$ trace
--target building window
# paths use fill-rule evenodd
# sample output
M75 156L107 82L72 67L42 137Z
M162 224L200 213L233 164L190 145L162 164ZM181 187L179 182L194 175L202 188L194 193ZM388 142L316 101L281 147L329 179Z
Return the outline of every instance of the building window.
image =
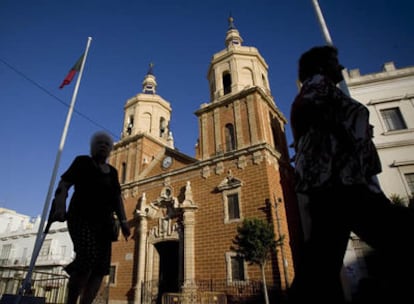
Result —
M414 173L408 173L404 175L410 192L411 192L411 195L414 195Z
M121 176L121 183L125 183L126 181L126 177L127 167L126 162L124 162L122 163Z
M131 135L133 126L134 124L134 118L131 114L129 117L129 120L127 126L127 134L130 135Z
M262 83L265 88L267 88L267 83L266 78L262 73Z
M228 210L229 220L239 219L240 218L240 214L239 203L238 194L236 193L237 194L232 194L227 196L227 204Z
M399 108L395 106L395 108L384 109L380 111L387 130L388 131L392 131L397 130L406 129L406 125L404 121Z
M159 136L162 137L163 137L165 133L166 134L168 126L168 124L165 118L163 117L161 117L160 120L160 132Z
M247 280L246 264L244 258L240 255L235 252L228 252L226 253L227 275L227 279L229 283L238 282Z
M147 84L146 86L145 84L144 93L147 94L154 94L154 88L152 84Z
M244 265L244 261L242 257L238 256L233 256L235 257L231 257L231 262L232 276L232 280L235 281L243 281L245 280Z
M47 258L51 252L51 246L52 240L50 239L48 239L44 241L40 251L39 253L39 257Z
M7 265L9 260L12 247L12 244L6 244L2 246L2 249L0 259L0 265Z
M231 93L231 87L232 83L231 76L229 72L224 72L223 75L223 85L224 95Z
M115 265L111 265L110 267L109 274L109 283L113 285L114 284L115 284L116 267Z
M235 139L234 128L232 124L226 124L225 129L225 142L226 152L228 152L233 150L236 148Z
M239 188L232 190L223 192L224 200L224 209L225 217L224 222L226 223L237 222L241 220L242 216L241 217L240 195L240 188Z
M211 76L212 75L210 83L210 99L213 100L215 99L215 94L214 96L216 89L215 77L214 70L212 70Z
M222 196L224 213L224 223L239 222L242 218L241 192L242 185L242 181L234 177L232 171L228 170L227 176L224 178L216 188L217 191L222 192Z

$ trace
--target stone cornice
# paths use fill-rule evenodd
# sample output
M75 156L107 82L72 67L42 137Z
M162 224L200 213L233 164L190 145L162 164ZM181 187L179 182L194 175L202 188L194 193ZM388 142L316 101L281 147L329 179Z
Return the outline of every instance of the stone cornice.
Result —
M139 140L140 139L146 138L149 140L153 141L153 142L162 146L167 147L163 141L159 140L155 137L148 133L140 133L135 135L134 135L123 138L119 141L115 143L114 144L114 151L122 147L124 147Z
M124 109L130 107L134 104L139 102L152 103L156 103L160 105L169 111L171 111L171 106L169 102L164 99L159 95L155 94L150 94L138 93L136 96L129 98L125 104Z
M366 104L368 105L372 105L384 103L390 102L397 101L414 98L414 94L404 94L406 95L393 96L385 98L372 99Z
M267 68L269 67L268 66L266 62L259 52L257 48L253 47L242 46L240 47L234 47L225 49L213 55L211 63L208 72L209 75L212 66L218 62L230 57L240 55L242 56L257 57L261 64L262 64Z
M408 146L413 146L414 144L414 140L403 140L399 141L396 141L384 143L378 144L376 144L377 149L381 149L392 148Z
M220 154L205 160L199 161L193 164L171 171L132 182L121 185L123 190L130 189L145 184L162 180L168 177L170 178L184 174L192 171L196 172L197 175L201 175L200 171L204 168L210 166L214 166L221 162L227 161L241 157L247 155L252 155L256 152L261 151L265 151L269 155L277 160L281 160L280 153L266 143L261 143L256 145L241 149L225 153Z
M390 81L395 79L400 80L406 77L414 77L414 67L408 67L389 71L383 71L378 73L374 73L363 75L351 77L347 73L345 77L346 84L350 87L355 87L359 85L364 85L372 83L378 84L380 82Z
M203 104L202 107L195 112L196 116L201 116L203 113L211 111L216 108L224 106L233 102L236 100L241 99L256 92L261 95L266 102L268 106L272 109L278 114L285 124L288 122L286 118L276 105L272 97L267 94L262 88L255 86L251 87L246 89L239 92L222 96L219 100L208 103Z

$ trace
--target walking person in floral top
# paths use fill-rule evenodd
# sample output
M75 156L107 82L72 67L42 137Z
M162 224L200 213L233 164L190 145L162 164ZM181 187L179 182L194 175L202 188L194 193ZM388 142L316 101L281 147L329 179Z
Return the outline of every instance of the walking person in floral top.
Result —
M307 197L311 225L309 235L289 293L289 303L344 303L344 299L340 276L344 256L351 231L376 250L387 257L397 259L398 263L397 267L408 269L414 259L413 247L414 235L414 210L392 204L386 197L378 183L376 176L381 172L381 164L373 140L373 128L369 123L369 111L365 106L342 92L336 85L343 80L342 72L343 66L339 64L337 49L332 46L313 47L303 54L299 61L299 79L302 86L291 107L291 126L294 140L295 184L296 193ZM397 270L399 291L391 296L394 303L407 303L405 299L410 296L406 286L414 279L405 277L403 271ZM414 298L411 294L411 304Z

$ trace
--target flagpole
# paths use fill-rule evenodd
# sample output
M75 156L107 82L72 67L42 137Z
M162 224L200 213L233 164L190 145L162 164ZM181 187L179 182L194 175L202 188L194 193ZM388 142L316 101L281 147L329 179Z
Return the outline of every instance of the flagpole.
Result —
M67 115L59 146L56 157L47 195L45 202L41 219L39 226L37 235L33 250L29 267L25 280L23 282L22 287L19 291L19 295L24 295L27 291L31 289L31 279L35 263L46 235L44 232L44 226L48 212L56 178L61 156L65 142L68 129L76 100L77 95L81 80L84 67L89 49L93 37L88 37L86 48L82 62L79 74L74 90L70 106ZM21 300L19 298L16 304Z
M318 2L318 0L312 0L312 1L319 24L321 28L322 33L325 39L327 45L333 46L333 42L327 26L325 20ZM350 93L347 85L345 81L346 80L342 80L339 84L339 88L346 94L350 97ZM345 72L343 69L342 74L344 75L344 79L345 79Z
M333 43L328 29L326 23L319 5L318 0L312 0L317 17L323 34L326 42L329 45L333 45Z

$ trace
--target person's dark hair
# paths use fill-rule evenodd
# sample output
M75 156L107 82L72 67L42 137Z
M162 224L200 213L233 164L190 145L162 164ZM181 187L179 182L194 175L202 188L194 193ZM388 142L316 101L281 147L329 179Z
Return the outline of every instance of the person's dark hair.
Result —
M325 46L320 46L314 47L302 54L299 60L299 78L300 82L304 81L308 78L316 74L320 74L325 68L328 64L328 62L332 55L338 56L338 51L336 47L327 45Z

